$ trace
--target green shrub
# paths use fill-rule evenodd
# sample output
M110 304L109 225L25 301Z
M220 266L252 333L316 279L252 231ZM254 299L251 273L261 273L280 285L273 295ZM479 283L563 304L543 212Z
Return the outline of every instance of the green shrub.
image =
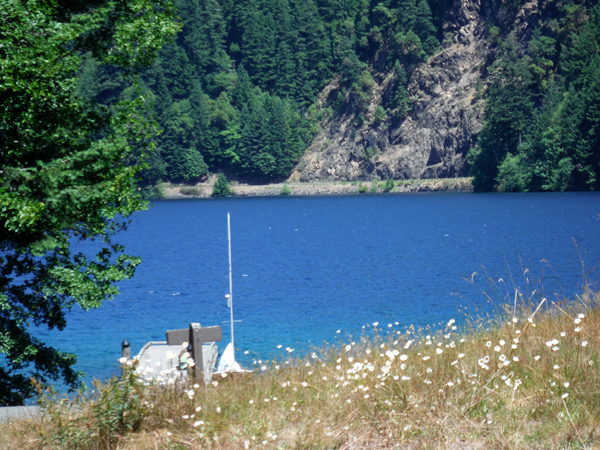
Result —
M394 187L394 180L392 179L387 179L382 188L383 192L390 192Z
M387 116L386 110L380 105L376 107L374 114L374 124L377 125L386 120Z
M201 192L200 191L197 187L187 186L183 186L185 187L180 188L180 192L182 195L191 196L199 196Z
M167 198L163 188L160 186L148 186L143 188L139 188L141 192L141 195L144 200L151 200L162 199Z
M496 26L492 26L489 31L489 33L492 43L496 44L497 43L499 42L500 38L500 33L501 35L500 29Z
M368 192L368 188L365 186L361 184L359 187L358 192L360 193L364 193Z
M123 373L119 378L114 376L104 384L97 380L94 381L95 395L89 398L83 397L81 392L73 401L61 397L54 391L44 393L40 391L39 404L44 409L46 418L51 426L49 431L39 430L43 441L54 448L69 449L104 449L119 448L119 443L127 434L138 432L147 415L147 408L150 389L143 381L136 369L137 361L131 361L135 364L122 367Z
M356 126L358 127L362 127L362 126L365 122L365 117L363 113L362 112L358 114L357 114L356 118L357 118Z
M223 173L219 173L218 178L216 182L213 187L212 197L224 197L228 196L232 194L232 192L230 188L229 183L226 177Z
M290 195L291 193L291 188L286 184L284 184L281 189L280 195Z

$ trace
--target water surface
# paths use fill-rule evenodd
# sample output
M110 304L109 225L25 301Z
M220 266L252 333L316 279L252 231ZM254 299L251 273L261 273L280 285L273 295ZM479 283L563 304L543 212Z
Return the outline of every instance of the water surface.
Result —
M375 322L401 330L410 325L421 326L488 310L490 306L482 292L486 278L510 280L511 272L516 284L525 289L528 280L531 286L543 277L547 296L560 289L570 296L579 291L583 280L581 254L593 281L598 279L596 268L600 259L600 197L597 193L493 194L420 193L313 197L237 198L155 201L148 211L135 213L129 230L118 237L130 253L143 257L134 279L121 283L122 295L93 312L72 311L66 331L45 336L61 349L78 353L78 367L92 377L105 378L113 374L123 338L130 340L134 354L147 340L165 340L165 329L186 328L190 322L223 326L222 350L229 340L229 314L224 297L228 290L227 212L231 212L234 287L235 336L238 359L250 366L253 358L266 360L278 352L277 345L294 348L297 355L307 351L313 345L361 334L364 325ZM524 266L532 270L523 275ZM477 284L466 282L473 277Z

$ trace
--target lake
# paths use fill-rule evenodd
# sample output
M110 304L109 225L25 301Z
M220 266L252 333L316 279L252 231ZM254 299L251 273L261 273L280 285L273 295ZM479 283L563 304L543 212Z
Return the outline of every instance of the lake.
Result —
M121 295L94 311L72 310L65 332L37 333L61 349L78 354L78 366L88 377L106 378L115 372L122 339L130 341L134 355L146 341L164 340L166 329L185 328L192 322L200 322L203 326L222 325L223 331L222 351L229 340L229 313L224 296L228 291L227 212L231 213L236 356L241 363L251 367L253 360L281 357L286 346L295 349L293 355L303 355L313 346L361 335L364 326L377 322L386 329L403 330L407 326L421 327L492 312L502 300L511 304L515 285L555 299L555 291L573 298L584 282L582 260L592 283L597 287L600 256L600 195L596 193L490 194L443 193L420 193L309 197L238 198L154 201L148 210L134 214L129 229L117 237L129 253L143 257L134 279L121 283ZM488 276L501 287L497 295L492 294L486 281ZM491 304L482 289L489 293L496 305Z

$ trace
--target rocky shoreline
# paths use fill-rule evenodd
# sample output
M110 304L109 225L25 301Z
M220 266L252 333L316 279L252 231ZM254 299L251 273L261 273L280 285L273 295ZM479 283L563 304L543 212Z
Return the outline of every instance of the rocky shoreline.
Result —
M449 178L443 179L395 180L392 188L384 181L362 182L333 182L311 183L291 182L260 185L254 185L232 182L230 186L233 197L254 197L287 195L294 196L337 195L390 192L395 193L452 191L457 192L473 192L471 178ZM160 191L164 194L164 198L171 199L194 198L210 198L213 190L214 179L210 179L205 182L194 185L177 185L167 184L159 186Z

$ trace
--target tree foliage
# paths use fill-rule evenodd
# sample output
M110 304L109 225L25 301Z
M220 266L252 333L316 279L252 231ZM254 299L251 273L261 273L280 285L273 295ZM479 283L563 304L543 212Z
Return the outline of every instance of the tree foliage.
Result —
M223 173L219 173L216 181L213 187L213 191L211 195L214 197L225 197L230 195L231 191L229 183L226 177Z
M135 87L135 73L157 56L163 41L174 35L179 27L174 21L172 5L164 0L71 1L6 0L0 3L0 174L0 354L0 404L18 404L32 395L31 376L42 382L61 380L71 387L79 386L78 374L73 368L75 356L46 345L32 333L31 326L63 329L66 324L66 312L77 305L84 309L94 308L117 293L114 283L132 275L140 259L122 254L123 248L110 238L126 224L116 217L125 217L144 206L135 192L135 178L156 128L145 112L145 99ZM79 94L82 87L76 75L85 59L87 71L111 70L127 80L130 88L109 108ZM95 257L72 251L71 242L78 240L98 239L102 243ZM108 89L109 81L88 73L88 79L97 83L84 86L86 90ZM126 165L126 161L139 163Z
M154 115L164 132L157 140L157 151L150 162L151 167L141 173L145 184L156 184L160 179L192 183L209 172L217 173L223 170L239 177L260 181L286 178L290 174L317 129L315 107L318 93L335 75L340 74L343 82L340 109L349 101L362 112L369 102L374 83L369 63L385 54L391 69L396 62L401 69L393 100L381 107L394 111L393 116L403 118L408 111L407 75L439 47L438 30L433 22L431 9L426 0L406 0L381 3L373 2L326 0L245 0L238 2L219 0L175 0L183 26L175 41L163 49L158 60L149 69L141 71L140 88L152 102ZM90 57L81 71L80 93L108 106L121 99L129 87L128 82L115 71L107 78L108 70Z
M517 41L514 32L508 34L501 42L496 60L492 68L492 79L487 93L486 118L478 146L470 154L471 169L474 176L474 186L477 191L488 191L597 190L600 186L600 4L582 1L560 4L558 14L545 22L541 17L529 40Z

